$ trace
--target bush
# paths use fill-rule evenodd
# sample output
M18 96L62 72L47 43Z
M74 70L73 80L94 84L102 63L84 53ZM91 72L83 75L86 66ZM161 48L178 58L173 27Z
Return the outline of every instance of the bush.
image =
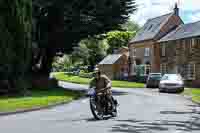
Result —
M80 77L85 78L92 78L93 76L93 72L87 73L82 70L81 70L79 74Z
M72 64L72 60L69 55L65 55L62 57L56 57L54 60L53 65L52 63L53 71L56 72L62 72L69 71Z

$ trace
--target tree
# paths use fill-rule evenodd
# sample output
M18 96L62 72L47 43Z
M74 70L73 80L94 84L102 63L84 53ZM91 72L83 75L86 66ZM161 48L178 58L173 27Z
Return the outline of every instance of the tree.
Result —
M122 29L127 30L125 31L130 31L134 32L139 30L140 28L138 24L133 21L130 20L128 21L124 24L122 24Z
M114 50L119 48L123 46L127 46L129 41L130 41L130 39L134 36L136 32L128 31L110 31L112 32L108 32L106 36L106 40L107 40L109 46L108 53L111 54L115 51Z
M93 69L95 65L101 61L106 55L108 53L106 53L108 46L106 42L104 41L106 40L100 40L96 38L88 38L83 40L79 43L79 47L75 47L72 54L72 58L82 62L84 66L85 65L88 65Z
M31 50L31 35L32 7L31 0L1 0L0 3L0 10L1 8L0 17L0 38L1 36L0 43L0 75L2 84L4 84L4 87L11 91L16 91L16 89L23 89L22 83L25 78L28 74L28 73L30 65L31 54L30 56Z
M39 62L37 61L42 61L39 69L40 73L48 74L50 71L53 58L59 52L65 53L69 53L72 49L72 48L76 46L80 40L89 36L93 36L99 34L115 29L119 29L121 24L125 23L129 17L129 14L135 10L135 4L134 0L73 0L63 0L59 1L49 0L33 0L36 11L35 10L34 15L38 21L36 25L38 33L40 33L40 37L37 38L38 46L41 50L36 59L34 57L33 66Z
M73 63L76 64L88 65L88 59L90 55L89 54L89 50L85 44L80 42L79 45L79 46L73 48L72 57Z
M63 55L63 57L56 57L54 60L53 64L53 68L55 72L61 72L68 71L68 70L72 65L72 59L70 55Z

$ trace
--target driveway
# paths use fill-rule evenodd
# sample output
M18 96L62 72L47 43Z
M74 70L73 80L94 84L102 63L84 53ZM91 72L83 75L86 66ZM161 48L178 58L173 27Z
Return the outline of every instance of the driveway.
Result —
M181 96L174 94L161 94L156 91L158 90L140 89L125 89L121 88L121 91L125 90L128 94L119 95L121 94L115 96L119 102L119 116L116 118L107 120L99 121L95 121L92 116L89 107L88 99L84 98L65 105L59 106L49 109L26 113L0 117L0 129L2 133L200 133L200 107L194 104L190 101ZM71 84L78 88L83 88L78 85Z

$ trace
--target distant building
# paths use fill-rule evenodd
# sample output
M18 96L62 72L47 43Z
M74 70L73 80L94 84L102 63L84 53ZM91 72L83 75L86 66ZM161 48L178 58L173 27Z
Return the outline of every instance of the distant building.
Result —
M124 47L117 50L116 50L114 54L109 55L102 60L97 66L100 70L100 71L111 79L118 80L124 80L128 78L129 65L128 62L128 54L129 56L128 48Z

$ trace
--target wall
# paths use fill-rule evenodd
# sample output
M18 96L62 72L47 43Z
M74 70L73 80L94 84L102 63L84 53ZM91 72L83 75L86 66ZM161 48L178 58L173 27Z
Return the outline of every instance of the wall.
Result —
M116 64L104 64L98 65L98 67L102 73L109 77L111 79L121 79L123 74L123 71L121 70L127 70L127 72L129 68L128 63L128 57L125 55L124 55L116 62L114 63Z
M155 63L153 62L154 54L153 46L155 43L155 42L151 40L147 40L149 41L146 41L138 43L134 43L129 45L130 52L131 66L129 75L131 76L135 75L134 66L134 61L137 60L141 60L141 64L147 64L145 63L150 62L150 64L151 64ZM147 56L149 57L144 56L145 52L145 48L150 48L150 56ZM134 49L136 49L136 52L134 52Z
M104 74L111 79L115 78L114 77L113 68L112 69L113 65L105 64L103 65L98 65L98 67L103 74Z

